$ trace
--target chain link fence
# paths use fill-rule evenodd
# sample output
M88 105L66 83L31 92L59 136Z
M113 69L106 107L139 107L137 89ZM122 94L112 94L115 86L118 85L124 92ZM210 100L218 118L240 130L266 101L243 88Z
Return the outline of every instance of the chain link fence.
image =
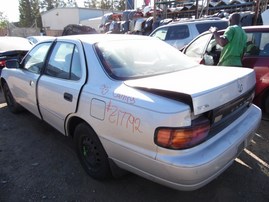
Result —
M36 36L40 35L40 29L36 27L24 28L20 28L15 26L14 24L10 23L9 23L7 28L3 29L0 29L0 36L16 36L21 37Z

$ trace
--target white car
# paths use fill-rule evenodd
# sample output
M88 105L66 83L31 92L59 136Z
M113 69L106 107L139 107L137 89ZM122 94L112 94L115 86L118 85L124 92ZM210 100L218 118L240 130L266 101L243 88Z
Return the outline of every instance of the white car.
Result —
M48 39L52 39L55 37L51 36L27 36L29 37L25 37L29 40L30 43L34 45L35 44L41 41L43 41Z
M217 18L204 18L206 19L185 20L172 22L168 24L159 27L154 30L150 35L151 37L155 37L160 39L180 50L191 41L200 34L204 32L209 30L210 27L216 27L219 29L223 29L227 28L228 24L228 20L225 20Z
M250 142L261 120L261 110L251 103L254 96L255 82L255 72L251 69L224 67L214 68L197 64L193 62L186 56L168 44L152 37L133 35L102 35L76 35L57 38L39 43L27 54L20 65L16 60L7 62L7 67L2 70L1 83L8 107L11 111L16 113L23 107L50 124L63 134L73 138L80 161L89 175L96 179L103 179L116 174L121 170L126 170L151 180L178 190L192 190L202 187L214 179L229 167L240 153Z

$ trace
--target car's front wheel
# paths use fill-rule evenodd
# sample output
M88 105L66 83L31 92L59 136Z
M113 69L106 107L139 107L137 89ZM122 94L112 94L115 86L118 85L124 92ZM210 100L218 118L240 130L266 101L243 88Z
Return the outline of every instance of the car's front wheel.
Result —
M83 167L90 176L96 179L100 180L105 179L111 176L111 172L108 159L108 156L105 151L98 137L91 127L88 124L84 123L80 123L76 128L74 134L76 150L80 161Z
M12 94L6 82L5 84L4 82L3 87L3 91L6 102L9 109L12 113L17 113L21 111L22 111L22 109L21 105L17 103Z

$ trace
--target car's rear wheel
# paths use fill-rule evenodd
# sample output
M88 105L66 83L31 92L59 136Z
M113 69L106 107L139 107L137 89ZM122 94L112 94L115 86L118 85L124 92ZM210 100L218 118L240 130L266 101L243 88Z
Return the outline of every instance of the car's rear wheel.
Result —
M3 87L3 91L6 102L9 109L12 113L17 113L21 111L22 111L22 109L21 105L18 104L14 98L6 82L5 84L4 82Z
M98 137L91 127L85 123L80 123L76 128L74 134L76 150L80 161L83 167L90 176L96 179L100 180L105 179L111 176L111 172L108 159L108 156L105 151Z

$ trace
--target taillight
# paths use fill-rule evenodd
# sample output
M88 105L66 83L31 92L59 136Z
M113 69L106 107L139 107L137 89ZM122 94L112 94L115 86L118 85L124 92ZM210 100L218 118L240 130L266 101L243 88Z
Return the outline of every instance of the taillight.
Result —
M207 137L209 133L210 127L210 123L208 119L200 118L194 121L193 121L191 126L178 128L171 128L163 127L156 129L154 140L157 145L165 148L174 149L184 149L192 147L204 141Z
M6 61L5 60L1 60L3 61L0 61L0 67L4 67L6 65Z
M203 59L202 59L199 64L205 64L205 60Z

